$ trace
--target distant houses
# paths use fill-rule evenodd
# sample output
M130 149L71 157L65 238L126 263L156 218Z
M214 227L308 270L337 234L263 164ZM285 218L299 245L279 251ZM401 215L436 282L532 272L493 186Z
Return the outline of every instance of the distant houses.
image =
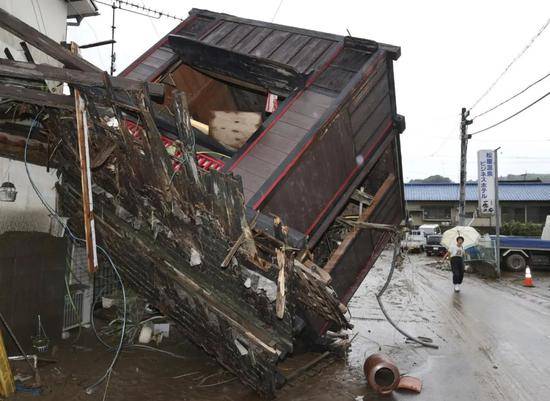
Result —
M408 183L404 185L407 208L410 223L414 226L431 223L436 223L443 226L456 225L458 217L459 183ZM544 223L546 215L550 215L550 183L534 181L505 181L499 183L499 192L502 222L515 221L537 223ZM477 215L478 200L477 183L468 183L466 187L466 214L468 220L473 219L471 225L475 227L490 227L494 225L494 218L485 217Z

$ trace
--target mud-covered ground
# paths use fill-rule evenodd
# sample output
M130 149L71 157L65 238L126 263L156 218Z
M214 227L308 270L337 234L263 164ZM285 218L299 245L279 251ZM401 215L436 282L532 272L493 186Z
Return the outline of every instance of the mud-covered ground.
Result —
M522 276L508 273L499 281L487 280L468 273L460 294L453 293L449 271L444 270L438 260L421 255L411 255L406 259L402 269L397 271L384 297L386 308L395 321L410 334L432 338L441 348L429 349L409 343L387 323L380 311L374 295L386 279L391 255L385 251L349 305L356 336L347 359L335 362L323 361L280 391L276 399L283 401L330 400L422 400L445 401L496 400L525 401L550 399L550 272L533 271L536 288L521 287ZM186 358L178 359L153 352L133 350L124 352L110 379L105 400L210 400L217 401L258 400L257 396L223 370L212 360L191 344L180 339L163 344L163 348L176 352ZM53 357L59 362L40 367L45 392L38 398L45 401L62 400L102 400L104 395L104 385L91 395L85 394L84 388L103 373L112 356L101 347L90 333L83 332L75 348L70 339L56 347ZM401 372L418 377L424 382L421 394L395 393L389 397L376 396L366 385L361 366L368 355L380 351L394 358ZM19 394L12 398L18 400L31 398L29 394Z

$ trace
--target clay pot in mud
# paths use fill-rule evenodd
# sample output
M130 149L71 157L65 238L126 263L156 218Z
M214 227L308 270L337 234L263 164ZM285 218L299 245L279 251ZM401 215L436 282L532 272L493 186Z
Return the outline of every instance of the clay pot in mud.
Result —
M376 353L367 358L364 364L364 373L368 383L375 391L381 394L389 394L398 386L400 378L400 374L398 369L392 361L385 354Z

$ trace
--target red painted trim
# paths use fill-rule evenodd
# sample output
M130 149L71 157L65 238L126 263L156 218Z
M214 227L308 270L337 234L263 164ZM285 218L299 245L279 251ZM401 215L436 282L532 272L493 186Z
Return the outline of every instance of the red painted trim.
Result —
M330 199L325 206L317 216L313 222L308 228L305 232L308 236L318 223L321 218L332 205L335 200L341 193L345 188L349 182L355 175L357 171L361 168L363 164L360 165L356 164L354 168L347 177ZM383 132L374 144L368 149L366 153L361 155L364 159L368 158L386 137L388 132L393 126L393 122L390 116L389 120L383 130Z
M341 42L340 44L326 62L313 74L308 79L305 86L307 88L313 84L317 79L328 67L338 56L340 54L344 47L344 42Z
M269 188L263 196L253 205L253 209L256 210L272 191L277 184L281 181L291 168L295 165L299 158L310 145L315 137L315 135L313 135L296 157L287 165L281 174L276 178L274 182ZM363 77L370 75L384 57L383 52L373 63L373 64L363 75ZM342 106L337 108L326 121L328 122L333 120L334 117L339 113L343 106L344 102L342 102ZM334 60L343 48L343 43L335 55L331 57L330 62ZM325 64L324 68L328 67L328 64ZM315 79L319 76L316 74Z
M249 147L244 151L234 163L230 166L229 171L233 171L234 169L242 160L257 144L278 121L296 100L303 94L304 90L302 90L296 94L283 108L275 117L262 133L257 137L255 141L251 143Z
M258 143L267 133L282 117L295 101L299 99L308 87L317 79L321 72L325 70L328 66L338 55L341 51L343 47L343 42L342 45L337 48L334 53L330 58L323 66L319 71L311 76L306 83L305 87L298 92L284 107L275 117L262 133L250 145L229 168L228 171L233 171L235 168L242 160Z
M118 76L126 76L136 68L140 64L150 55L159 48L168 42L168 36L180 30L184 27L189 23L197 18L197 15L192 15L185 20L179 24L171 31L139 57L122 71Z

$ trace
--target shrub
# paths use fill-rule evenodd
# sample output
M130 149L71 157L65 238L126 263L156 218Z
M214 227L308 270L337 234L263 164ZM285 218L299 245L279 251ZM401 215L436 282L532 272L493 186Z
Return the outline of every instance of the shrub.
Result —
M501 234L504 235L527 236L533 236L540 237L542 233L543 228L543 224L530 223L526 223L515 221L511 221L502 224L501 229Z

